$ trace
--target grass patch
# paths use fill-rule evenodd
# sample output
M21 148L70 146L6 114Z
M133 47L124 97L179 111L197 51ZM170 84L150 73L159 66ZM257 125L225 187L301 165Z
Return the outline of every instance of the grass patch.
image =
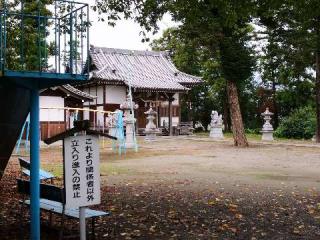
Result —
M63 176L63 165L61 164L46 164L42 166L43 169L51 173L55 176L59 178L62 178Z
M246 135L249 141L250 140L261 140L261 134L247 133L246 134ZM196 136L199 137L209 137L209 132L199 132L195 133ZM224 132L223 134L226 139L233 139L233 135L232 132Z
M103 163L100 165L101 175L112 175L127 174L132 172L133 171L125 167L114 166L113 164L107 163Z
M309 143L313 142L311 140L297 139L279 138L274 136L275 143L276 142L280 142L297 143ZM263 134L247 133L246 132L246 136L249 141L261 141L262 135ZM233 134L230 132L226 132L228 133L224 133L224 137L227 139L233 139Z
M203 131L205 132L201 131L203 132L195 132L194 134L198 137L209 137L209 133L211 132L206 131L208 132Z
M263 173L257 174L259 173L255 174L254 173L254 177L257 179L262 180L272 180L281 181L285 181L289 180L289 176L287 175L278 175L270 173Z
M113 175L126 174L130 172L132 172L133 171L125 167L114 166L113 164L107 163L101 163L100 166L101 175ZM63 166L60 164L46 164L42 166L43 169L53 174L58 178L62 178L63 176Z
M100 157L101 161L106 161L110 162L119 161L123 161L133 159L140 159L149 157L153 157L171 155L177 155L182 153L177 150L178 151L170 151L159 149L160 150L148 149L144 149L140 148L138 152L136 152L132 149L128 149L127 152L120 155L118 153L106 151L100 153Z
M262 135L261 134L247 133L246 132L246 136L248 140L254 140L256 141L261 140ZM224 137L228 139L233 139L233 134L230 132L226 132L225 134L224 132Z

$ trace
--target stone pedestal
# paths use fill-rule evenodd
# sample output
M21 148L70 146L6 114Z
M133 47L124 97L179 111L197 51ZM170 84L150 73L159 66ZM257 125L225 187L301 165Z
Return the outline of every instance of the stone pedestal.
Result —
M145 141L149 142L154 141L156 141L156 136L157 132L153 131L146 131L145 134L146 132Z
M274 140L273 135L273 131L271 132L267 131L267 132L260 131L262 132L262 140L265 141L273 141Z
M126 127L126 131L125 144L126 148L136 148L137 146L135 134L135 124L136 120L133 115L132 110L134 110L138 108L138 105L136 104L132 101L131 100L129 96L127 96L127 100L122 104L120 106L120 110L121 108L124 112L124 124Z
M135 119L133 120L125 120L126 122L126 131L125 144L126 148L135 148L136 146L135 131L134 125L135 123Z
M117 135L116 130L117 130L116 127L109 127L109 129L108 133L111 137L112 136L116 137L116 133Z
M106 119L106 121L108 129L108 133L111 137L112 136L116 137L116 133L117 121L116 123L117 119L116 114L110 114Z
M222 129L222 125L221 127L211 127L210 130L210 138L218 139L222 139L224 138Z
M155 122L154 124L155 117L156 119L157 112L152 109L152 107L150 107L148 111L144 112L147 116L147 122L148 120L145 130L146 137L145 135L145 141L155 141L156 139L156 134L160 132L159 131L156 127Z
M261 114L264 118L264 120L265 122L261 131L262 135L262 140L267 141L272 141L274 140L273 135L274 130L273 127L270 122L271 120L271 116L274 114L268 110L270 109L268 108L267 107L265 112Z
M210 132L210 138L217 139L222 139L224 138L222 128L223 130L222 115L219 115L217 111L212 111L211 115Z
M118 121L122 121L122 114L123 114L121 110L117 109L114 113L110 114L109 115L106 119L107 127L108 127L108 131L109 135L113 136L118 138L118 141L123 135L123 127L119 127L124 125Z

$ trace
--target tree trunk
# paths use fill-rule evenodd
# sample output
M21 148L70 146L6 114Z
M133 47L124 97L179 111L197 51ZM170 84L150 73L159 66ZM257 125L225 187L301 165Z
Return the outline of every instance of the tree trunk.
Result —
M189 122L193 121L192 110L192 105L190 97L190 93L188 93L187 98L187 105L186 103L188 112L187 115L187 121Z
M237 87L235 82L228 80L227 81L227 92L230 110L231 119L234 142L235 147L236 146L243 147L247 147L248 146L248 142L245 134L242 117L239 102Z
M229 112L228 100L226 99L224 99L223 102L223 107L224 113L223 115L224 129L226 132L230 132L231 130L230 123L229 125L230 121Z
M316 82L315 86L316 94L316 107L317 123L316 138L316 142L319 143L320 143L320 50L316 52Z
M317 36L317 43L315 56L316 58L316 81L315 85L316 97L316 117L317 121L316 138L316 142L319 143L320 143L320 17L318 17L317 20L317 28L316 32Z
M274 125L273 123L275 130L278 127L279 123L279 117L277 104L276 97L276 85L275 80L273 77L272 80L273 78L272 83L272 96L273 106L273 110L274 116L273 114L273 119Z

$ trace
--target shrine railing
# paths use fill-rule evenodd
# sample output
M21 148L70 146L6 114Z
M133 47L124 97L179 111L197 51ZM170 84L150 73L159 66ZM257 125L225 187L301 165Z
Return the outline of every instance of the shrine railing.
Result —
M0 70L4 75L7 71L22 72L32 72L41 73L45 72L49 73L79 75L88 75L89 71L88 57L89 47L89 8L88 4L66 0L41 0L37 1L0 1Z

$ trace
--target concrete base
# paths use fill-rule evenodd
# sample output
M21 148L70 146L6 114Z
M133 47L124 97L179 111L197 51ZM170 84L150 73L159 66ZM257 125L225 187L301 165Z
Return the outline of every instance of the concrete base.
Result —
M127 149L132 149L136 148L136 144L135 144L131 142L127 143L129 142L126 142L125 147Z
M273 135L273 131L269 132L262 132L262 140L265 141L273 141L274 140Z
M126 128L125 145L127 149L137 148L135 147L137 146L136 143L134 133L134 121L129 121L131 122L127 122L126 127Z
M63 143L63 141L61 140L56 142L55 142L49 145L46 144L42 141L40 141L40 148L44 148L57 147L62 147ZM24 144L20 146L20 149L24 149ZM30 144L29 145L30 147Z
M109 130L109 135L112 136L116 137L116 133L117 129L114 127L110 127Z
M156 133L155 132L153 133L146 133L145 140L146 141L155 141L156 139Z
M222 127L213 127L215 128L211 128L210 131L210 138L217 139L222 139L224 138L222 130Z
M133 133L128 133L125 138L125 146L127 149L136 148L136 144Z

